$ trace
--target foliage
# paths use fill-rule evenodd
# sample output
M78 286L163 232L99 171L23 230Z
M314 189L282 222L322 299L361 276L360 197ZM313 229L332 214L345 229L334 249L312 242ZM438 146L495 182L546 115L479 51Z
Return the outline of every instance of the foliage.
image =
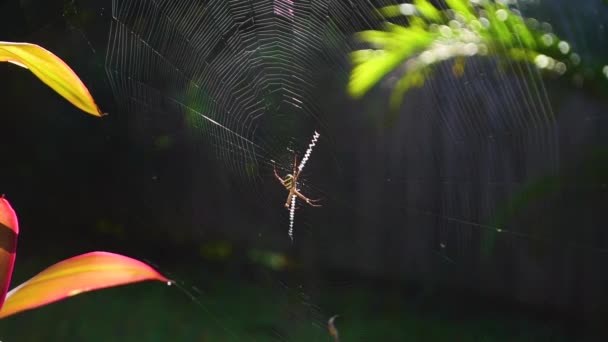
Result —
M80 255L64 260L49 267L27 281L12 290L7 294L5 303L0 312L0 319L22 311L29 310L85 292L110 287L148 280L155 280L170 283L169 280L144 263L140 261L118 254L98 251Z
M14 267L19 229L17 215L8 201L2 196L0 202L0 319L22 311L39 307L83 292L147 280L170 281L143 262L121 255L105 252L91 252L68 259L51 266L29 280L7 293ZM67 64L50 52L36 45L23 43L0 42L0 61L9 62L31 70L37 77L73 104L84 111L96 116L103 116L95 103L87 88Z
M87 88L73 70L61 59L49 51L35 44L7 42L0 41L0 62L8 62L30 70L33 74L59 94L80 109L90 114L97 116L102 116L103 114L94 101Z
M16 313L45 305L84 292L114 286L148 280L156 280L166 282L170 281L143 262L120 255L106 252L93 252L80 255L60 262L49 267L24 283L5 294L11 279L16 253L16 246L19 229L17 215L8 201L3 196L0 200L0 247L0 266L0 319Z
M0 308L2 308L6 296L13 272L16 253L17 235L18 237L19 231L17 217L14 211L8 202L3 196L0 199Z
M521 17L518 11L498 2L487 0L446 0L447 9L439 9L427 0L414 0L412 4L405 4L383 7L378 11L386 20L383 30L371 30L359 32L357 36L358 40L372 47L368 49L363 49L352 52L351 58L354 65L348 87L349 94L356 98L363 96L386 75L398 68L403 69L403 74L397 82L391 97L391 106L394 110L400 105L403 94L413 87L420 87L442 61L454 60L453 72L458 76L464 71L464 63L468 57L477 56L495 57L498 61L531 63L543 71L561 76L580 63L578 55L572 52L568 43L562 40L534 19ZM408 25L402 25L390 22L392 18L403 19L404 15Z

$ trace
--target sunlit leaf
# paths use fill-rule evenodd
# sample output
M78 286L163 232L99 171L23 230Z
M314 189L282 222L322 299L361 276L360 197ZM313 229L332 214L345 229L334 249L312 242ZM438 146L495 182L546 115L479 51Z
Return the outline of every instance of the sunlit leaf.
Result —
M358 62L352 70L350 81L348 85L348 91L354 98L362 96L381 79L409 57L422 51L432 42L436 35L435 33L428 32L420 28L404 27L392 24L387 24L387 31L364 31L359 33L357 37L360 41L376 46L382 47L378 50L363 50L364 52L355 52L350 56L354 62Z
M507 27L506 21L510 13L505 8L499 7L489 2L484 5L485 12L484 13L491 24L489 26L489 30L493 32L492 37L497 40L502 44L506 46L512 46L515 42L515 36L511 30Z
M416 16L412 16L408 18L408 20L410 27L415 28L425 29L428 27L427 23L428 22L423 19L419 17Z
M531 49L536 49L537 45L533 35L531 31L525 24L521 16L513 15L509 15L507 19L507 23L511 26L511 31L515 34L517 38L521 40L523 46L525 46Z
M0 41L0 62L9 62L28 69L42 81L78 108L90 114L97 116L102 116L103 114L94 101L87 88L71 68L61 59L49 51L35 44L23 43L4 42Z
M60 262L49 267L32 278L9 292L3 307L0 311L0 319L22 311L35 308L85 292L115 286L148 280L156 280L169 283L168 279L143 262L122 255L105 252L90 252Z
M400 5L388 5L390 6L385 6L379 9L379 11L383 16L388 17L394 17L398 16L403 15Z
M567 42L560 40L555 34L538 29L535 24L536 20L525 20L521 15L502 2L494 1L446 0L447 8L437 8L428 0L414 0L413 4L383 7L384 14L389 14L393 17L399 13L407 18L407 25L386 22L384 29L359 32L356 37L369 47L351 53L352 69L348 87L349 94L355 98L361 97L391 72L398 71L400 80L394 83L393 92L390 101L392 110L401 103L400 97L411 88L422 86L427 76L442 62L457 59L463 61L454 64L452 70L457 77L464 73L464 59L474 56L492 57L501 65L508 65L513 62L531 63L544 72L562 75L568 72L572 73L578 64L571 57L572 53Z
M0 199L0 308L2 307L10 282L13 270L16 254L16 247L19 230L17 217L9 202L2 196Z
M450 8L467 19L469 20L475 18L475 14L469 0L446 0L446 3L448 6Z
M429 20L434 21L440 21L442 17L440 11L427 0L414 0L414 4L418 10L423 16Z

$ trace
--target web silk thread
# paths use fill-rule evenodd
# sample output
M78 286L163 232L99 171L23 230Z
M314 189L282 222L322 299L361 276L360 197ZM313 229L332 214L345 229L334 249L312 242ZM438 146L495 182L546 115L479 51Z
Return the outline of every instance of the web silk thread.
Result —
M293 233L294 219L295 212L296 196L293 196L291 201L290 212L290 225L289 229L288 234L292 242L294 241Z
M312 139L307 149L303 158L298 167L298 172L302 171L311 154L313 149L317 142L320 135L316 130L313 135ZM298 196L293 196L291 201L290 212L290 225L289 229L288 234L292 242L294 241L293 232L295 212L296 198ZM293 186L297 188L297 181Z
M312 152L312 150L316 144L317 141L320 136L320 134L319 133L315 131L311 142L298 168L299 172L301 172L310 156Z

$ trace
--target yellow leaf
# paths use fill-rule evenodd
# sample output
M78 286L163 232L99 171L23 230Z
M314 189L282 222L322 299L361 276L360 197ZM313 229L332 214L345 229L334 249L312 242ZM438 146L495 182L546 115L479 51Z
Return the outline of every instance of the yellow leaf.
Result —
M8 62L22 67L28 69L42 81L78 108L90 114L97 116L102 116L103 114L94 101L87 88L72 69L61 59L49 51L35 44L23 43L4 42L0 41L0 62Z

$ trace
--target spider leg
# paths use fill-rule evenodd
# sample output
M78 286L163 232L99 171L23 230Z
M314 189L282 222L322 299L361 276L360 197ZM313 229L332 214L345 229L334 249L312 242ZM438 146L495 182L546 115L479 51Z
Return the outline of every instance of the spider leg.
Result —
M287 199L284 206L285 206L285 208L289 210L291 203L292 198L294 195L291 191L288 195Z
M296 173L297 167L297 155L294 154L294 166L293 171L294 183L295 181L296 179L297 181L298 174Z
M314 203L320 200L320 199L311 200L300 193L299 191L295 190L294 192L296 196L303 200L304 201L311 206L316 207L321 207L321 205L320 204L316 204Z
M274 170L274 174L276 179L279 180L283 185L283 181L284 182L282 178L278 175L276 167L276 164L273 164Z

